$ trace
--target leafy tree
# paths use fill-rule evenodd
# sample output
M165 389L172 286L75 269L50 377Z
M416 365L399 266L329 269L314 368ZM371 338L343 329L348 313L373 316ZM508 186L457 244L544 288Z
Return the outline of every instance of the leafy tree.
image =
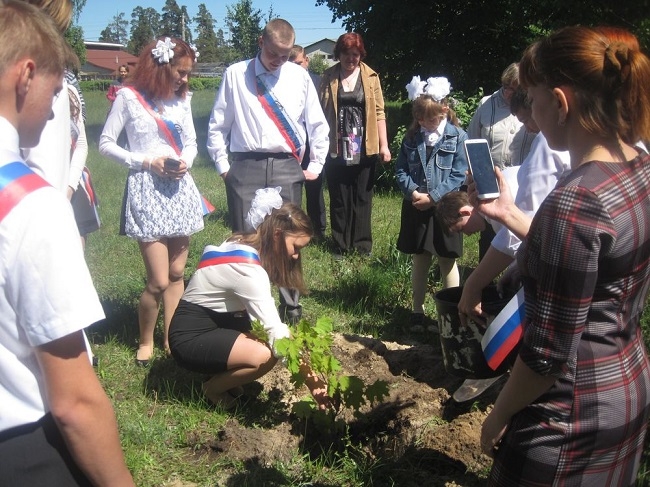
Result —
M84 40L83 29L79 26L75 25L71 25L64 34L65 39L72 48L79 60L82 65L86 62L86 50Z
M232 58L227 61L234 61L248 59L254 57L258 50L258 39L263 28L260 24L262 20L262 13L260 9L253 10L252 5L252 0L240 0L233 6L226 6L227 11L225 22L230 32L230 43L233 50Z
M156 10L150 7L145 8L139 6L134 8L131 15L131 33L130 40L128 44L128 51L137 56L143 47L155 38L160 30L160 15Z
M324 56L319 54L317 54L310 57L309 64L309 71L322 76L323 73L329 66Z
M162 9L163 13L161 17L161 23L160 34L178 38L191 42L192 38L190 24L190 19L185 6L180 7L175 0L166 0L165 4Z
M73 14L72 19L74 23L77 23L79 19L81 12L85 6L86 4L86 0L72 0L73 12Z
M112 21L100 32L99 41L104 42L116 43L126 45L129 39L127 30L130 22L125 17L125 13L121 12L118 15L114 16Z
M223 44L223 33L221 30L221 43L215 31L215 21L205 4L201 3L198 7L198 11L197 15L193 20L196 25L196 29L197 35L195 43L200 55L199 61L213 63L220 61L220 49Z
M607 2L603 0L576 0L569 2L558 0L540 0L533 2L526 0L467 0L461 3L452 3L435 0L424 2L417 0L316 0L317 5L326 5L333 13L333 20L342 19L346 30L359 32L363 36L368 54L367 63L381 74L383 88L391 98L405 98L405 86L414 74L424 77L444 75L449 78L455 90L474 92L482 86L487 94L499 85L501 70L511 62L519 59L526 46L541 35L566 24L599 25L605 23L622 26L638 33L643 40L642 21L649 18L647 1L635 2Z

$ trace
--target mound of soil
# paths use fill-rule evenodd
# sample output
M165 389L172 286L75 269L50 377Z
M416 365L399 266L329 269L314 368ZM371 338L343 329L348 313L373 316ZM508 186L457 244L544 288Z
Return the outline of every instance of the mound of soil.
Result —
M348 424L346 443L356 445L356 451L369 462L376 461L376 479L373 475L372 485L429 486L454 486L473 487L483 484L492 461L480 451L480 433L482 423L501 386L499 381L476 400L460 404L453 401L451 395L463 381L447 373L442 360L439 344L417 342L402 344L355 335L335 335L333 352L342 365L344 375L355 375L368 384L380 379L389 384L389 397L379 404L363 406L358 416L344 410L339 416ZM274 461L288 462L297 450L312 454L338 448L342 438L340 431L329 434L298 420L290 414L292 404L309 394L306 388L294 389L286 367L276 366L271 372L256 382L245 386L246 395L230 420L207 447L214 459L247 462L270 466Z

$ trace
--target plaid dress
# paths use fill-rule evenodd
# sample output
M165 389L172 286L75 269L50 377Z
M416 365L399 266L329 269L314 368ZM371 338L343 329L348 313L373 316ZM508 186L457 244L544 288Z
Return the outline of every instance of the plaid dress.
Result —
M534 402L513 417L496 456L490 478L490 485L509 486L634 486L649 415L650 371L639 325L650 283L650 156L644 155L622 164L595 162L582 165L561 181L542 204L534 219L527 239L518 253L518 262L524 278L527 318L520 355L525 364L539 374L557 376L555 384Z

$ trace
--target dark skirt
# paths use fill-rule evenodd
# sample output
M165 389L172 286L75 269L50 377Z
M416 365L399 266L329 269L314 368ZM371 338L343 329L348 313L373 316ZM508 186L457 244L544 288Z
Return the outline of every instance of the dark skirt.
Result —
M85 168L84 172L77 188L73 194L70 201L80 235L84 236L99 229L100 225L100 221L98 213L98 203L96 193L89 174Z
M170 324L169 337L171 353L179 366L191 371L208 374L214 374L227 371L227 361L235 342L240 335L251 331L251 323L246 311L227 313L221 313L186 301L181 299Z
M458 258L462 256L463 250L463 235L459 233L445 234L442 227L437 218L433 209L422 211L415 209L410 201L402 200L400 231L397 243L397 249L406 254L418 254L425 251L437 256L447 258Z

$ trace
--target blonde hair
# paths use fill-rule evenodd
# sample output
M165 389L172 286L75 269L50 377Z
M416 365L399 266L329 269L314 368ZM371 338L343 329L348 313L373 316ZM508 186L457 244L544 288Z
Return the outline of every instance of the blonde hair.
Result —
M20 60L28 58L34 61L39 71L49 74L62 76L70 51L62 35L52 18L34 6L26 2L17 0L3 0L0 6L0 44L4 46L0 50L0 75L4 73L7 68Z
M512 63L506 67L502 73L501 78L501 84L504 86L518 86L519 82L519 63Z
M447 97L439 102L434 99L431 95L423 94L417 97L413 102L412 110L413 120L407 132L406 136L410 138L414 137L416 133L420 131L420 127L419 120L422 120L439 116L444 114L448 121L456 126L456 121L455 114L449 107Z
M72 18L73 10L71 0L23 0L39 8L53 19L61 33L65 32L69 26Z
M280 18L275 18L267 23L262 32L262 38L276 42L278 42L283 45L293 45L295 40L295 30L289 22Z

